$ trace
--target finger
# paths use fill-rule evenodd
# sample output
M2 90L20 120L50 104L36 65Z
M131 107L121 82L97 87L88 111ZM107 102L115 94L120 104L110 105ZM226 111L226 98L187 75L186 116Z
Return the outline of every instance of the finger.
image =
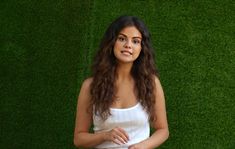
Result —
M117 140L121 143L123 144L127 143L122 137L117 135L115 138Z
M125 130L121 128L118 128L118 129L122 134L124 138L125 141L127 142L129 139L129 137Z
M116 144L121 145L120 141L116 138L118 137L115 137L111 140Z
M122 134L124 133L119 130L115 130L115 136L119 136L117 137L120 141L120 139L124 141L126 144L128 141L128 140L126 136L124 135L126 134ZM120 138L119 139L119 137L120 137Z

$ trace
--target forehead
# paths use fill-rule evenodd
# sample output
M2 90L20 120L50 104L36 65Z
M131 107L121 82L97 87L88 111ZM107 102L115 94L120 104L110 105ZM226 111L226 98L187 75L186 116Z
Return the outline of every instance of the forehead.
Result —
M128 37L140 37L141 39L142 36L138 29L134 26L128 26L130 27L126 27L121 30L119 34L123 34L127 36Z

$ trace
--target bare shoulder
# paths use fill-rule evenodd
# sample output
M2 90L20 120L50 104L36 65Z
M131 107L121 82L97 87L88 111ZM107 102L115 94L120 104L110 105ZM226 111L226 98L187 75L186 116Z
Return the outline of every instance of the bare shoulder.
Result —
M91 82L92 84L93 78L91 77L86 79L85 79L82 84L82 87L80 88L88 90L90 89Z
M157 76L154 76L155 86L155 91L154 91L156 95L157 99L156 97L156 100L163 99L164 101L164 93L160 80Z
M161 87L161 83L159 78L156 76L154 76L154 78L155 84L157 88Z
M88 78L84 80L81 87L78 99L80 101L78 102L83 104L85 101L85 103L89 102L91 96L90 93L90 87L93 80L93 78Z
M92 77L85 79L83 82L82 87L90 88L90 86L93 80L93 77Z

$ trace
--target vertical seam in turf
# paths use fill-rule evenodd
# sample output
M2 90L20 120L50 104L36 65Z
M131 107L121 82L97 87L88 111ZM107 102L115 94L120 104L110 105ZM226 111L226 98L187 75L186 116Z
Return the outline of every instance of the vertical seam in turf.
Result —
M88 66L85 70L85 74L86 76L90 74L90 70L93 58L92 56L92 52L94 49L93 50L94 46L94 25L95 21L94 20L95 16L94 12L95 6L95 1L92 1L91 6L91 11L90 15L91 14L89 22L89 37L88 35L89 39L88 41L89 46L87 47L89 47L86 52L86 63Z

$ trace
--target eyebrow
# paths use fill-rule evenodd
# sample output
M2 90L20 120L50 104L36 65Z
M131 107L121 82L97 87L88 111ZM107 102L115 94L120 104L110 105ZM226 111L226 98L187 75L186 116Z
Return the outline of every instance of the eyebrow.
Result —
M122 33L119 33L119 35L122 35L126 37L128 36ZM141 37L137 36L131 38L136 38L143 39Z

